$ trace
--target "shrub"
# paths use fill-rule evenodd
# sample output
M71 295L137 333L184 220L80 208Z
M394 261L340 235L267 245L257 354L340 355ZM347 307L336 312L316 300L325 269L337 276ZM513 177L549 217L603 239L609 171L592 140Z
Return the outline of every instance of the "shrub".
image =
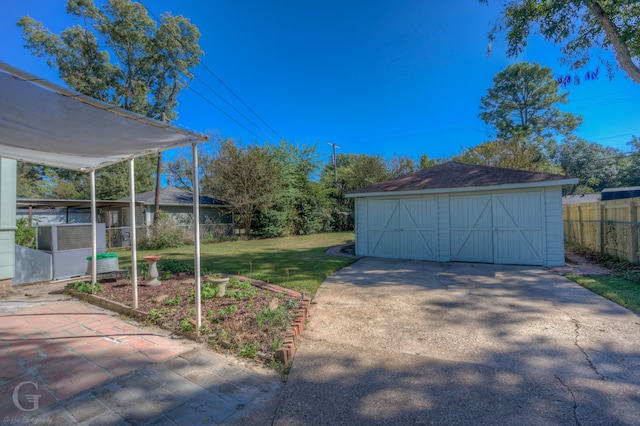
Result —
M158 214L158 219L157 223L150 227L149 235L142 235L138 241L138 248L150 250L155 250L165 248L173 248L182 246L190 243L190 238L187 231L178 225L173 217L168 213L161 211Z
M29 226L29 222L28 218L21 218L16 221L15 244L26 247L34 249L36 248L36 230L35 226Z

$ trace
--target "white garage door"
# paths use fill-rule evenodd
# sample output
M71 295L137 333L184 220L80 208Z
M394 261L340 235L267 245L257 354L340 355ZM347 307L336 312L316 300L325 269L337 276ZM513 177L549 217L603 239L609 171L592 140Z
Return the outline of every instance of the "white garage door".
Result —
M437 204L435 197L428 198L383 200L368 200L367 233L368 255L375 257L430 260L437 260L438 247Z
M450 238L451 260L457 261L484 262L506 264L544 264L544 239L542 201L540 191L528 191L524 192L484 195L454 196L450 197Z

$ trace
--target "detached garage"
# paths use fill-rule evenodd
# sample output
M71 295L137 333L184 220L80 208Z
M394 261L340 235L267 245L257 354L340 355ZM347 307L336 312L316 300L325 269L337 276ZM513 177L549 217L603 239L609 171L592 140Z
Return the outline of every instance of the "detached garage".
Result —
M562 212L562 185L576 184L578 179L560 175L449 162L349 192L346 196L355 199L356 251L359 256L427 260L443 262L454 261L552 266L564 265L564 250Z

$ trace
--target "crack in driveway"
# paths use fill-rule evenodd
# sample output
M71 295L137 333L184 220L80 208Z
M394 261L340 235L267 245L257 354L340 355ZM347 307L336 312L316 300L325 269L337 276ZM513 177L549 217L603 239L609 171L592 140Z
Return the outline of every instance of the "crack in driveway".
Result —
M569 314L567 314L575 326L575 332L574 345L581 351L584 356L590 367L601 380L606 381L605 376L599 372L597 368L586 352L579 343L578 340L580 336L580 331L581 325L579 321L575 319Z
M554 376L558 382L568 390L573 400L573 415L576 425L580 425L580 422L577 413L577 401L574 393L570 387L557 375L554 375Z

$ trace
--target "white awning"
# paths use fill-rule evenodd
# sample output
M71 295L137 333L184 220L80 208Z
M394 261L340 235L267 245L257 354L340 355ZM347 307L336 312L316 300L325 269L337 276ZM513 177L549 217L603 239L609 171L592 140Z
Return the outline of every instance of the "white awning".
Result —
M0 156L25 162L86 172L90 172L91 179L92 257L92 283L96 283L96 223L95 170L117 162L129 160L142 155L188 145L192 147L193 175L198 176L197 143L208 140L207 136L186 130L144 117L77 93L0 62ZM198 179L194 183L194 264L196 287L197 331L201 324L200 275L199 200ZM130 221L135 224L134 161L130 161ZM134 225L131 229L132 265L137 265L136 233ZM133 267L131 272L134 291L134 308L138 307L137 284L137 268Z
M207 136L166 124L107 104L64 88L0 62L0 156L25 162L81 171L89 171L142 155L166 150L208 140Z

